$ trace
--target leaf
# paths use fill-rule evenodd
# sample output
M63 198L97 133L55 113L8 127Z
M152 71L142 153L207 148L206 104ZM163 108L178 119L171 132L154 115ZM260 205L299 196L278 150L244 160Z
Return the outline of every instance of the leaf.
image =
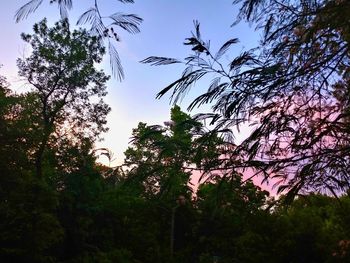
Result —
M105 38L105 33L107 30L107 29L103 23L103 22L100 17L99 17L97 13L96 14L93 20L92 21L91 31L94 35L95 34L100 37L101 40Z
M134 14L128 14L116 13L109 16L113 21L112 25L115 25L120 27L128 32L133 34L141 32L140 31L139 26L143 20L143 19L138 16Z
M195 54L185 58L186 62L187 60L186 64L194 63L200 67L207 67L209 68L210 66L208 62L204 59L199 56L197 55L199 54Z
M291 204L296 196L297 196L299 192L303 185L303 183L299 182L296 184L291 188L290 189L287 193L284 200L287 205ZM280 189L278 189L278 192L280 192Z
M134 3L134 0L118 0L119 2L126 3Z
M185 45L189 45L193 46L192 49L194 51L201 52L199 53L206 51L207 53L209 52L207 48L204 43L203 43L199 40L196 38L192 37L190 38L186 38L187 42L182 43Z
M244 15L247 17L247 21L251 22L255 18L254 16L256 12L257 7L265 2L265 0L248 0L246 1L245 1L241 8L240 12L245 14ZM234 3L238 3L240 1L234 1Z
M167 65L171 64L180 63L182 62L178 60L173 58L159 57L155 56L151 56L139 62L144 63L151 64L151 66Z
M238 38L234 38L229 40L224 44L223 44L221 48L218 51L215 56L215 59L219 59L230 47L231 45L236 44L240 41L239 40Z
M190 110L194 109L195 106L200 107L200 106L205 104L210 103L214 100L220 95L221 95L223 91L227 88L229 84L227 83L221 83L221 84L213 82L210 86L207 92L199 96L189 105L188 110Z
M169 85L157 94L156 98L160 98L161 97L170 90L174 88L174 91L172 97L177 93L178 94L175 99L175 103L185 91L199 79L204 76L207 73L201 69L199 69L185 74L179 79Z
M194 20L193 22L195 27L196 33L196 35L197 39L201 39L200 28L200 24L198 20Z
M196 38L192 37L190 38L189 38L184 39L188 41L189 42L184 42L184 45L193 45L199 43L199 42Z
M279 194L283 192L291 187L289 184L281 185L277 185L282 182L284 181L282 180L279 181L273 185L273 187L277 187L278 186L277 190L277 194Z
M221 117L221 115L216 113L201 113L196 115L195 114L194 119L197 121L207 121L205 120L210 119L212 120L210 124L216 123Z
M275 15L270 15L270 16L265 25L264 30L264 38L266 39L270 32L273 22L275 21L274 16Z
M79 18L76 24L79 25L83 24L88 23L92 24L93 22L96 18L96 9L94 8L90 8L90 9L84 12Z
M195 33L192 32L192 37L184 39L189 42L184 42L184 45L193 45L192 50L200 53L204 52L208 55L210 54L209 49L209 42L207 43L201 40L201 38L199 26L200 25L198 21L196 19L194 22L195 29Z
M58 3L60 9L60 13L61 19L64 19L68 17L68 9L69 11L72 7L72 0L59 0Z
M239 56L234 59L230 64L230 71L231 71L245 64L247 64L247 62L257 62L257 60L253 57L251 52L247 51L245 51Z
M109 46L110 63L113 75L117 77L118 80L120 80L124 79L124 74L123 67L122 67L119 55L114 45L109 41L108 48Z
M15 18L16 23L18 23L20 20L25 19L29 16L28 15L36 11L38 7L42 4L43 0L31 0L16 11Z

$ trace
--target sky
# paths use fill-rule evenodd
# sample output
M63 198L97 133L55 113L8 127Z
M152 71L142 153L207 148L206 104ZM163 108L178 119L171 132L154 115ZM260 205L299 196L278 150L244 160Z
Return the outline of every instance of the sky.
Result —
M112 110L108 117L109 132L103 135L104 140L97 143L97 147L104 147L109 149L113 152L114 160L111 165L118 165L122 163L124 157L123 152L127 149L133 129L142 121L150 125L161 124L169 119L171 104L168 95L156 100L156 94L166 86L177 79L181 73L184 67L175 65L156 67L140 63L140 61L150 56L161 56L177 58L181 59L191 54L189 47L183 45L185 38L190 37L193 29L193 20L199 20L203 39L209 40L214 51L231 38L240 38L240 43L235 46L231 53L223 57L224 62L237 55L244 49L250 48L257 44L259 36L249 25L242 23L234 27L230 27L237 15L238 7L232 4L232 0L135 0L135 4L123 4L118 1L98 0L102 15L110 15L117 12L134 13L144 19L140 33L133 35L120 31L121 41L117 46L126 76L122 83L112 78L108 83L108 94L105 100L111 106ZM40 6L36 12L17 24L14 19L15 11L30 0L7 1L3 0L0 12L0 33L1 37L0 46L0 62L3 66L0 70L0 75L6 76L14 91L19 92L26 90L24 84L19 80L17 73L16 58L30 55L29 47L20 38L20 32L31 33L33 24L46 17L50 25L59 20L59 10L56 5L49 5L47 0ZM69 14L70 23L75 24L77 18L93 4L93 0L73 0L73 8ZM182 110L186 110L189 102L206 89L206 85L204 83L194 88L180 104ZM100 65L109 74L111 73L108 58ZM235 135L238 141L244 137L244 133ZM202 111L207 111L209 107L189 113L193 114Z

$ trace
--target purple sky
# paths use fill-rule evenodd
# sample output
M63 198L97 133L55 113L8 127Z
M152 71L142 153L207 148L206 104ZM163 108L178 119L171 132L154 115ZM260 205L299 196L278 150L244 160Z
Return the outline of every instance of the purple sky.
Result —
M131 35L121 32L122 42L118 45L118 49L126 76L125 80L121 83L112 78L109 82L106 101L113 108L108 118L110 130L104 137L104 142L98 143L98 147L107 147L113 152L116 160L113 164L120 164L123 159L123 153L127 147L132 129L141 121L150 124L161 124L168 119L171 106L167 95L160 100L155 99L157 92L177 78L181 73L183 68L179 66L152 67L148 65L140 64L139 61L149 56L165 56L177 58L183 58L190 54L190 49L182 44L193 29L193 20L200 20L203 39L211 41L211 46L214 50L230 38L238 37L241 41L223 60L229 62L232 57L239 54L243 48L252 47L260 36L245 24L241 24L235 27L230 27L237 14L237 6L232 6L232 0L136 0L134 4L123 4L117 1L101 0L99 2L102 14L107 15L117 12L134 13L142 17L144 21L141 26L141 34ZM15 91L20 92L24 90L23 83L19 82L17 75L16 58L29 54L29 49L20 38L20 32L31 32L32 25L46 16L51 25L59 19L59 11L56 5L49 6L46 2L33 14L27 19L15 24L14 17L16 10L30 0L18 0L16 1L3 1L0 18L1 25L0 62L3 66L0 70L0 75L5 75ZM79 1L75 0L73 9L70 13L71 24L75 23L78 16L90 7L94 1L89 0ZM203 85L203 89L193 90L180 105L184 111L189 101L205 89ZM107 59L101 66L110 74L109 63ZM84 3L79 7L76 3ZM236 135L238 139L244 135Z

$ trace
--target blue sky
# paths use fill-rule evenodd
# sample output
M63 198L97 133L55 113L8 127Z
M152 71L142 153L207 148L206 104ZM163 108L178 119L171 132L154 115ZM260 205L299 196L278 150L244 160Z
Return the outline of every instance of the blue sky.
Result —
M241 42L227 55L222 58L228 61L245 48L255 46L259 35L246 24L242 23L234 27L230 27L236 16L238 7L233 5L231 0L135 0L135 4L123 4L117 1L105 0L99 0L102 15L109 15L116 12L135 13L144 19L141 28L141 33L134 35L120 32L122 41L117 47L124 69L126 77L123 81L119 82L112 78L108 84L108 93L106 101L113 108L108 118L109 132L103 136L105 141L98 143L97 147L107 147L113 152L116 160L113 164L120 164L123 159L123 153L127 148L132 129L141 121L150 124L161 124L168 119L171 106L168 95L159 100L155 99L157 92L177 78L181 74L183 67L177 66L152 67L138 62L149 56L165 56L177 58L183 58L190 54L190 49L183 45L185 38L190 36L193 28L193 20L200 21L203 38L210 41L214 50L230 38L238 37ZM16 1L3 1L1 10L0 21L1 25L0 32L1 36L0 47L0 64L4 64L0 71L0 75L5 75L15 91L20 92L24 90L23 83L19 82L17 75L16 58L29 54L29 49L20 38L20 32L31 32L32 25L46 16L51 25L59 19L59 11L56 5L47 5L48 0L33 14L16 25L14 18L15 11L30 0L18 0ZM69 15L71 23L75 24L77 17L92 5L93 0L75 1L73 8ZM180 105L184 111L189 102L197 95L206 88L204 84L196 87ZM110 74L109 62L107 58L101 66Z

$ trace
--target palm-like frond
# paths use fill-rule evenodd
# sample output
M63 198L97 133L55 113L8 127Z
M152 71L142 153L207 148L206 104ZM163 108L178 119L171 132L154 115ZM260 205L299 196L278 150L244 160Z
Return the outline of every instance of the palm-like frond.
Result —
M31 0L16 11L15 18L17 24L20 20L25 19L29 16L28 15L36 11L38 7L42 4L43 0Z
M192 101L192 103L188 106L188 110L192 110L196 107L199 107L206 104L211 103L215 100L228 88L229 84L230 83L224 83L218 84L220 83L213 82L207 92L202 94Z
M113 75L117 77L118 80L122 80L124 78L124 74L123 67L122 67L119 55L114 45L109 41L108 45L110 58L110 63Z
M140 32L139 26L143 20L141 18L134 14L127 14L119 13L115 13L108 17L113 20L112 25L118 26L123 29L130 33L134 34Z
M229 49L231 45L236 44L240 41L239 40L238 38L234 38L227 41L227 42L223 44L216 54L215 57L215 59L220 59L221 56L225 54L225 52Z
M123 3L134 3L134 0L117 0Z
M68 10L69 10L73 7L72 2L72 0L58 0L58 4L59 6L61 19L64 19L68 17Z
M80 25L88 23L92 24L93 22L96 18L96 9L94 8L90 8L81 15L80 16L77 22L77 25Z
M234 0L233 3L234 4L239 4L240 2L244 2L243 3L240 9L240 14L245 14L245 17L246 15L248 21L254 20L256 12L257 12L257 7L262 4L263 4L265 0Z
M189 72L185 72L182 77L169 85L157 94L157 98L159 98L166 94L169 90L173 89L173 93L171 97L175 105L183 96L184 96L195 83L205 75L208 73L204 70L200 69Z
M81 15L77 21L77 25L80 25L88 23L92 25L91 26L90 30L92 34L98 36L101 40L102 41L104 39L107 29L104 24L99 14L98 10L94 7L92 7Z
M249 65L254 63L258 63L258 61L254 56L254 54L250 51L245 51L230 62L230 71L232 71L243 66L244 65Z
M93 32L97 35L102 39L105 37L105 33L107 30L107 29L100 17L96 12L95 14L92 25L91 30Z
M139 62L144 63L145 63L149 64L153 66L167 65L171 64L180 63L182 62L178 60L173 58L159 57L155 56L151 56Z

